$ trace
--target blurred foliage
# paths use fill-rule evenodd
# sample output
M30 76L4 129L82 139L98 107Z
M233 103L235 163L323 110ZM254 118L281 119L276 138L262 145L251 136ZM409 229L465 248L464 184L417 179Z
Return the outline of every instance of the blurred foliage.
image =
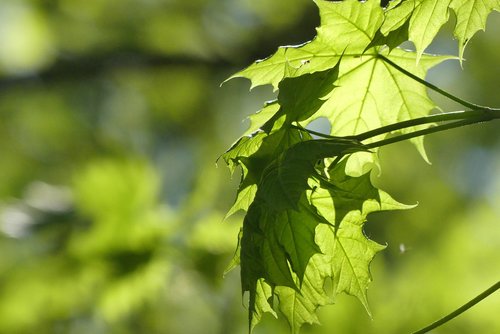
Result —
M105 0L2 0L0 10L0 333L246 333L246 311L243 306L237 269L222 277L235 247L242 216L223 220L235 193L237 177L232 180L225 166L216 167L215 160L248 125L240 120L261 107L263 101L274 96L270 88L258 88L249 95L247 82L234 81L218 87L226 77L255 59L269 55L277 46L311 39L319 19L311 1L131 0L116 2ZM374 282L368 294L375 320L370 320L362 308L346 295L339 305L322 310L323 326L306 328L305 333L395 333L413 330L450 311L500 278L499 251L500 141L496 122L426 138L433 166L426 165L406 143L381 150L383 173L375 181L403 202L421 204L413 211L374 215L368 224L367 235L390 246L373 265ZM457 63L434 70L430 80L475 102L498 106L498 42L499 16L493 14L484 33L479 34L466 52L463 72ZM495 313L500 307L499 296L493 296L439 331L443 333L500 332L500 322ZM275 333L288 330L285 323L267 317L256 333ZM445 41L434 48L451 52Z

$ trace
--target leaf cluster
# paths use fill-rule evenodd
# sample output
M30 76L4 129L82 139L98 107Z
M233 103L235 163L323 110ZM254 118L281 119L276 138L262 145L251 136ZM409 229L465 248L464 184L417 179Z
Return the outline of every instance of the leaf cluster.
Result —
M379 133L372 133L377 129L427 116L437 107L430 99L422 82L429 68L454 57L423 54L449 16L450 7L457 17L454 34L458 41L461 60L465 45L475 32L484 28L487 14L500 8L499 2L494 0L471 1L453 0L405 0L388 2L347 0L339 2L316 0L322 21L314 39L301 45L280 47L272 57L256 62L229 78L242 77L251 80L251 87L269 84L279 91L277 99L266 104L262 110L251 117L251 129L222 156L232 171L239 165L242 170L242 177L235 202L228 215L240 210L247 211L231 267L240 264L242 289L249 294L249 321L251 330L266 311L276 316L278 310L286 317L294 333L298 332L303 323L319 323L315 310L320 306L332 303L335 295L343 292L357 297L369 312L366 292L370 278L369 265L376 253L385 248L364 236L363 227L369 213L384 210L406 209L411 207L397 202L370 182L370 172L377 163L377 144L396 132L406 135L428 128L428 124L417 124ZM319 117L327 118L331 126L331 133L322 135L322 139L312 138L316 132L307 128L308 124ZM411 140L421 154L426 159L422 136ZM397 46L408 40L414 43L416 51L408 51Z

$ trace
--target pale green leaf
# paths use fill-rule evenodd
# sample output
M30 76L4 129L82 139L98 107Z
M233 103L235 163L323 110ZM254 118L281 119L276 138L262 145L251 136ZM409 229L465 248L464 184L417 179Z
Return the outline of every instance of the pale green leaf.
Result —
M242 180L238 189L235 201L231 207L226 214L225 219L231 216L237 212L241 210L246 211L249 207L254 199L257 191L257 187L255 179L252 176L248 177L244 176L248 174L246 167L242 165L243 172L242 173Z
M338 79L335 83L336 87L329 96L315 117L323 116L328 118L332 125L331 133L337 136L353 135L362 133L369 130L393 123L427 115L436 105L427 97L426 87L392 67L381 59L377 54L381 54L412 73L422 78L426 75L426 70L451 57L424 55L418 65L415 61L415 53L397 49L388 54L388 49L382 50L372 49L361 57L345 57L340 64Z
M398 65L419 77L423 78L428 69L451 57L423 55L420 62L416 63L416 54L411 52L400 49L388 50L375 48L367 51L362 57L344 57L339 66L338 79L335 83L336 87L328 97L322 107L312 118L326 117L332 125L331 134L338 136L356 135L376 128L394 123L428 115L435 106L427 94L426 87L392 67L377 56L380 53ZM348 167L351 175L356 175L355 170L361 171L366 163L376 162L374 157L368 161L366 154L362 155L354 155ZM421 139L411 140L425 159L425 153ZM415 131L417 127L411 127L401 131L405 133ZM363 162L353 161L362 158ZM382 136L374 139L382 139Z
M259 113L252 116L251 135L240 139L223 157L231 169L242 165L242 179L236 201L229 214L241 209L247 210L239 245L239 257L233 258L233 264L241 263L242 290L249 293L250 330L254 327L266 312L276 315L278 308L285 316L295 334L304 323L318 323L316 308L331 303L337 293L355 295L368 310L366 290L371 279L369 265L376 253L385 248L364 236L363 226L370 212L411 208L395 201L389 195L373 186L368 172L370 163L376 163L373 152L366 152L363 145L351 137L380 127L428 115L435 106L427 95L426 87L392 66L384 57L420 78L424 78L429 68L451 57L424 55L423 51L448 19L448 6L453 0L396 0L384 11L376 0L334 2L317 0L321 21L316 38L302 45L282 47L273 56L253 64L232 77L245 77L251 80L253 86L270 84L279 89L278 99L270 103ZM331 133L336 138L313 140L301 127L319 117L326 117L332 125ZM417 53L394 48L408 38L416 44ZM420 138L412 141L425 159L423 143ZM324 288L328 280L333 281L333 295L328 295ZM426 126L404 128L403 133L413 132ZM340 163L332 158L351 155ZM369 140L378 141L391 134L384 134Z
M371 278L369 270L369 265L375 254L385 247L366 238L363 233L362 228L368 214L378 211L408 209L414 207L401 204L394 200L386 193L375 188L371 183L369 173L356 177L347 176L344 172L344 164L336 165L331 174L331 182L333 186L326 188L319 187L313 192L311 197L312 203L318 210L331 224L327 225L319 225L316 232L316 242L320 248L323 255L320 257L326 262L322 265L329 265L331 270L329 274L334 280L334 294L345 292L358 298L368 310L366 291Z
M389 32L385 35L380 31L376 34L369 46L368 45L367 50L377 46L387 46L391 50L399 46L408 40L408 31L409 21L406 21L403 25L396 29Z
M232 259L225 269L223 274L224 276L229 273L229 272L235 268L240 265L240 257L241 243L241 239L243 234L243 230L241 227L240 230L238 234L238 241L236 249Z
M253 302L250 298L250 308L254 307L252 311L249 315L249 323L250 331L259 323L264 313L271 313L277 319L277 314L274 310L272 305L273 291L272 287L266 283L264 279L258 279L256 283L256 288Z
M249 128L245 132L242 136L248 136L259 130L267 122L277 113L280 108L277 100L274 100L267 103L262 109L255 113L247 117L249 118L250 124Z
M308 187L307 181L309 177L314 175L316 163L321 159L336 157L359 151L367 151L359 141L340 138L338 139L309 140L297 143L289 148L264 170L259 188L262 192L262 198L271 206L276 210L288 208L288 207L297 208L297 204L300 198Z
M500 11L500 1L496 0L452 0L451 7L456 14L457 20L453 35L458 39L459 45L459 56L462 60L464 49L468 42L477 31L485 29L487 17L492 10Z
M384 247L366 238L361 229L369 213L384 210L408 209L412 207L398 203L384 192L377 189L371 184L369 173L357 178L344 175L345 163L341 163L330 170L328 182L309 179L310 189L300 198L298 210L292 209L284 209L276 213L273 208L261 203L251 207L243 236L241 265L244 290L250 292L250 313L252 328L261 317L264 308L273 313L276 309L269 294L260 294L260 280L264 279L273 289L273 294L278 297L280 311L287 318L293 333L297 333L304 323L319 323L316 313L318 307L332 303L334 296L339 293L346 293L356 296L368 310L366 290L371 279L369 269L369 265L375 254ZM328 295L324 288L327 280L332 280L334 284L333 295ZM254 242L248 245L251 249L246 249L244 238L248 238ZM271 245L276 242L280 247Z
M266 84L271 84L277 89L279 83L286 75L287 67L294 67L293 76L299 76L303 74L326 70L334 67L343 55L361 55L377 32L383 20L383 11L380 7L378 1L372 0L362 3L355 0L348 0L341 2L332 2L317 0L316 3L320 9L321 25L317 30L318 34L312 41L301 45L280 47L274 55L266 59L258 61L229 78L242 77L250 79L253 87Z
M327 294L324 288L324 283L329 273L329 266L322 258L323 254L314 254L310 260L305 272L303 281L299 292L291 288L278 286L274 289L279 301L279 309L285 316L289 323L292 333L298 333L301 327L304 323L313 324L319 324L320 322L316 313L318 307L327 305L333 303L333 298Z
M417 52L417 61L428 45L430 45L443 25L449 20L449 8L453 9L457 18L454 30L454 36L458 40L459 48L459 56L462 60L465 46L472 37L477 31L485 29L486 21L489 14L494 10L500 11L500 1L496 0L403 0L389 7L385 14L385 19L380 29L381 33L386 37L393 31L402 27L405 22L409 21L408 34L409 38L415 45Z
M379 52L416 75L423 78L429 68L448 58L426 55L421 56L421 62L417 62L418 54L397 49L390 52L387 48L372 48L366 51L382 22L384 14L377 1L372 0L365 3L355 1L333 2L318 1L322 23L314 40L301 46L283 48L270 58L252 65L234 76L248 77L254 85L272 83L275 87L280 86L281 104L286 106L277 113L286 114L299 111L301 119L296 116L286 116L299 121L309 113L302 107L308 103L314 104L317 96L323 95L324 104L305 124L314 119L323 116L327 117L332 125L331 134L337 136L354 135L399 121L428 115L434 107L434 103L428 98L425 87L386 64L378 56ZM293 97L300 89L292 90L293 85L307 73L325 71L336 67L340 58L343 58L338 67L338 78L334 83L321 86L321 95L313 94L310 99L302 99L297 108L290 107L285 98L290 93ZM354 155L348 166L351 175L358 175L367 169L366 164L378 163L373 155L369 160L365 155ZM421 13L411 17L415 22L421 20L429 5L419 2L416 7ZM412 140L425 160L427 159L421 138ZM404 2L387 12L402 10L408 11L408 5ZM400 36L392 36L386 42L394 46L400 42ZM280 83L287 73L294 76L303 75L297 79L286 79ZM345 36L356 36L355 43L348 44ZM401 20L402 30L397 32L404 35L405 21ZM411 132L418 128L412 127L402 132ZM390 27L395 28L399 24L393 23ZM308 81L307 77L303 79L303 83ZM308 87L302 83L301 87ZM314 105L310 112L314 111Z
M425 49L434 39L441 28L448 20L449 16L449 12L448 10L451 0L419 0L415 2L415 7L413 11L409 26L409 40L413 42L415 45L417 53L417 61L419 60Z
M410 17L412 13L415 8L416 4L415 0L406 0L390 6L385 13L385 18L383 23L379 31L386 37L389 33L398 29L404 25Z
M247 158L258 151L266 134L263 132L256 132L250 135L246 135L237 140L225 153L221 156L228 166L231 172L235 172L234 171L238 165L239 166L242 158Z

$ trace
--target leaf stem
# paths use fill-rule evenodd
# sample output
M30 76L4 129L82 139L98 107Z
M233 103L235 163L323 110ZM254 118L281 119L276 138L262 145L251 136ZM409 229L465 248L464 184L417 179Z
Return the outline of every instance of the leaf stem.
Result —
M329 139L353 139L361 141L383 134L395 131L414 126L433 123L437 122L461 120L461 122L454 122L426 129L421 130L366 145L372 148L407 139L427 134L470 124L488 121L495 119L500 119L500 109L489 108L487 109L459 111L437 114L413 119L400 122L385 126L356 135L348 136L332 136L304 128L299 125L291 125L292 127L309 133L321 137ZM377 143L378 146L373 146Z
M385 62L390 65L397 70L410 77L416 81L435 91L444 96L468 108L475 109L479 109L486 110L490 108L482 106L464 100L450 93L449 93L434 85L417 76L401 67L389 59L382 55L378 53L377 57L381 59Z
M500 288L500 280L492 286L468 302L454 311L440 319L425 327L411 334L423 334L428 332L440 326L454 318L467 310L487 297L492 294Z
M491 120L491 118L479 117L474 118L470 118L461 120L432 127L393 137L381 140L376 142L370 143L365 145L365 148L370 149L387 145L409 139L417 137L450 129L487 121Z
M328 139L345 139L354 138L357 136L334 136L326 134L319 132L313 130L307 129L299 125L297 125L291 124L291 127L308 133L312 135L316 135L316 136Z
M353 137L361 141L374 137L378 135L414 126L438 122L457 120L473 119L481 117L485 118L485 120L500 118L500 110L495 109L487 110L479 110L458 111L438 114L422 117L400 122L385 126L359 134Z

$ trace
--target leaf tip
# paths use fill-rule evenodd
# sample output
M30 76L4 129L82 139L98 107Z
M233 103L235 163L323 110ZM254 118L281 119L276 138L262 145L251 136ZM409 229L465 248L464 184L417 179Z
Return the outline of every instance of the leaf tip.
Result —
M227 78L222 82L220 83L219 87L221 87L227 83L229 81L235 78L240 77L242 76L238 75L239 71L238 73L236 73Z
M464 54L466 43L466 42L462 44L461 44L459 48L459 52L458 61L459 59L461 69L463 70L463 63L466 59L464 58Z

